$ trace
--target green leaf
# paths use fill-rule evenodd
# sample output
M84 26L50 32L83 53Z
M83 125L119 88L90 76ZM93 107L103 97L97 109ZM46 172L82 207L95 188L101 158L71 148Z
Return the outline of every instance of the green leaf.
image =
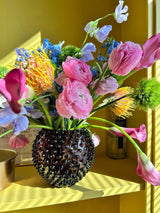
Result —
M6 74L10 71L8 68L1 66L0 67L0 78L4 78Z

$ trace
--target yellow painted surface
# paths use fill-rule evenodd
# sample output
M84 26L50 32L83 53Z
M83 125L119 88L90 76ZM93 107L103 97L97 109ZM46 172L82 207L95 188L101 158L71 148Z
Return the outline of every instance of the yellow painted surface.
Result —
M71 187L67 188L53 188L43 180L33 166L16 167L16 178L15 183L12 183L9 187L4 190L0 192L0 212L30 208L40 207L44 206L53 205L89 199L103 197L129 193L132 192L137 192L144 189L144 183L137 176L133 175L133 169L127 174L122 168L118 176L125 178L123 179L117 178L115 174L120 167L124 166L133 168L135 163L126 159L118 161L117 164L110 159L105 156L96 159L93 167L91 171L79 182L75 185ZM111 163L115 167L110 168ZM102 166L99 165L103 162Z
M0 59L4 58L7 54L11 53L14 49L22 44L29 39L41 32L42 36L42 39L49 38L53 44L65 40L65 45L70 43L79 46L80 46L85 36L84 27L88 22L106 14L107 13L113 11L118 1L113 1L101 0L97 1L89 0L82 0L78 1L72 0L67 1L63 0L59 1L52 0L13 0L0 0L1 11L0 16L0 27L1 31L0 40ZM53 212L57 213L82 212L86 213L91 212L93 213L99 211L113 213L129 213L127 212L145 213L145 208L146 204L145 197L145 191L140 192L128 193L125 195L119 195L75 202L45 207L13 211L15 213L33 213ZM148 29L147 22L147 3L152 1L138 0L125 0L125 2L129 7L129 20L121 25L116 23L111 17L109 19L100 23L101 27L105 23L112 24L113 29L110 35L114 37L118 40L122 39L123 41L130 40L143 44L147 38ZM127 181L139 182L139 179L136 174L136 163L127 164L127 160L119 161L107 160L107 175L103 165L105 159L101 159L97 164L95 171L99 177L105 178L111 175L116 178L126 178ZM136 127L143 123L147 123L146 114L141 111L136 111L133 117L128 120L128 125L131 127ZM5 190L13 190L11 196L15 199L17 199L17 190L14 191L14 186L19 185L22 190L19 199L23 195L26 182L21 180L26 176L24 172L18 172L19 180L9 188ZM106 135L104 131L99 131L98 129L97 134L100 134L101 139L101 143L96 151L96 155L105 155L106 151ZM144 70L127 80L126 84L133 86L138 82L140 78L146 76L146 71ZM136 161L136 156L135 151L129 143L128 148L128 158L132 163L132 159ZM36 185L40 177L34 176L35 172L31 170L30 177L27 181L32 182L34 180ZM79 191L77 189L76 197L71 196L71 201L77 199L83 194L83 190ZM103 116L107 117L107 113L105 110L98 113ZM89 41L93 41L100 48L101 44L90 38ZM38 201L33 201L35 206L42 204ZM31 186L27 186L28 189L26 193L31 193ZM48 205L51 205L53 197L50 197ZM29 201L26 204L25 209L31 205ZM108 191L109 181L104 188ZM134 185L136 189L140 190L139 185ZM144 144L141 146L144 151L146 147ZM41 188L41 193L45 191L45 188ZM40 192L35 190L35 195ZM90 197L94 196L89 191ZM123 163L120 167L118 162ZM99 174L105 175L100 177ZM146 212L150 213L150 209ZM24 203L22 203L23 208Z

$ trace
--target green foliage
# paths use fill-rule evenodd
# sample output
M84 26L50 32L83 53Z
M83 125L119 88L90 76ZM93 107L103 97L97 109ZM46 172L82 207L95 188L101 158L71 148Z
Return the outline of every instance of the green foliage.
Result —
M5 67L2 67L1 65L0 70L0 78L4 78L4 77L9 71L10 70Z
M138 86L135 90L135 94L134 92L133 97L137 106L141 109L146 110L149 108L151 108L153 111L160 103L160 82L159 82L154 78L148 80L146 79L142 79Z
M80 50L81 49L74 46L70 45L65 46L62 50L63 51L59 54L58 58L59 56L59 61L60 65L63 61L65 61L67 57L68 56L79 58L81 57Z

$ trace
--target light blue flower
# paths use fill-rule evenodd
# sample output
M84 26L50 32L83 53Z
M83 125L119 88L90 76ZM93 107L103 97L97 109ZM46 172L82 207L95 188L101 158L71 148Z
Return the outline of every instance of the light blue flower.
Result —
M110 25L104 25L103 27L99 28L97 27L98 23L98 18L96 21L92 21L87 24L84 29L92 38L94 36L99 42L103 43L104 41L107 37L109 33L112 29L112 26Z
M98 21L96 20L97 21L92 21L87 24L84 29L87 33L89 33L92 38L94 34L97 29Z
M17 55L16 63L19 62L27 61L30 57L30 55L27 49L26 51L24 48L16 48L15 51Z
M123 21L127 21L127 20L129 13L127 13L128 9L128 7L126 4L123 9L122 9L124 1L122 0L120 0L118 5L115 10L114 17L117 22L118 23L122 23Z
M96 49L95 45L91 42L90 43L86 43L82 49L81 52L82 52L81 56L81 60L84 60L84 62L87 62L94 59L93 54L92 56L92 52L95 52L96 50Z
M99 42L103 43L104 41L104 39L105 41L108 35L112 29L112 26L110 25L105 25L99 29L95 32L95 37Z
M24 107L22 107L21 112L18 114L17 114L13 112L8 104L9 103L5 103L5 107L2 109L0 109L0 126L2 127L13 126L13 131L15 135L19 135L21 133L19 132L25 131L28 127L29 121L27 117L24 115L27 113Z
M44 51L45 51L51 48L52 45L51 44L49 41L50 40L45 38L42 44L42 47Z
M36 119L42 117L43 113L38 109L36 108L38 107L36 107L32 105L32 107L31 105L30 107L24 106L27 111L27 116L29 116L33 118L34 119Z

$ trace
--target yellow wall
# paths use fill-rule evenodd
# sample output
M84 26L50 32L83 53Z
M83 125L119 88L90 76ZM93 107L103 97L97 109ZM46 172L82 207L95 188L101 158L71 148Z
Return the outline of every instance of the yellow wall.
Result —
M85 36L84 27L88 22L113 11L119 0L100 0L96 1L90 0L59 0L61 1L53 0L0 0L0 6L1 10L0 15L0 27L1 31L0 36L0 59L2 58L35 34L40 31L42 34L42 40L45 38L49 38L54 44L64 40L66 45L70 43L75 45L80 46ZM127 213L130 205L129 212L145 213L145 193L143 192L130 195L116 196L83 201L62 205L19 211L15 212L20 212L41 213L46 211L49 212L67 213L76 211L77 213L82 211L84 212L98 212L96 211L115 213ZM122 39L123 41L130 40L137 42L143 43L147 37L146 12L146 0L126 0L125 2L129 7L129 11L130 13L128 22L121 24L123 25L118 24L111 18L99 23L102 25L105 23L112 24L113 29L109 36L114 36L116 40ZM137 111L134 117L129 120L129 126L135 126L139 125L143 122L144 124L146 120L145 114ZM106 133L99 131L102 142L95 152L98 154L106 153L105 147ZM145 76L145 71L138 74L133 78L126 82L133 85L138 81L139 77ZM128 154L130 158L136 159L135 150L129 145ZM92 41L100 47L100 44L94 39L88 39ZM106 111L104 110L100 114L106 115Z

